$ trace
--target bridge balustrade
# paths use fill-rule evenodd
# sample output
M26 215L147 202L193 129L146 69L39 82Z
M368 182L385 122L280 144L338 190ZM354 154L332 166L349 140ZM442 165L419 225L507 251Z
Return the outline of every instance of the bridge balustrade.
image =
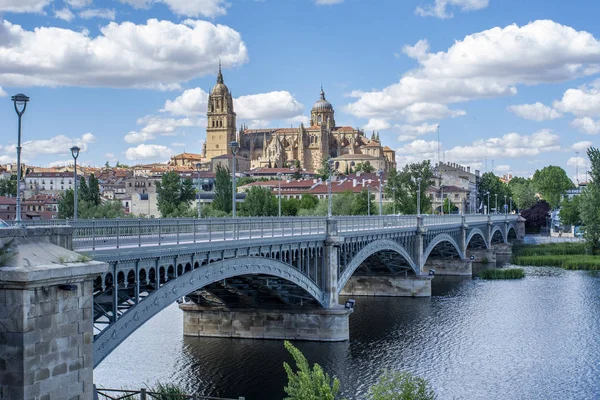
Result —
M384 216L345 216L335 217L334 220L337 221L337 228L338 232L348 232L372 230L395 228L401 228L416 227L417 223L417 217L413 215L400 216L390 215Z

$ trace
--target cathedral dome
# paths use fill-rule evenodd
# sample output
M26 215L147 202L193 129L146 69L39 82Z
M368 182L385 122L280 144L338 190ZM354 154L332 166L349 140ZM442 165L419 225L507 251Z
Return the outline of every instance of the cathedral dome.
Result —
M321 89L320 98L313 106L312 111L333 111L333 107L325 98L325 94L322 88Z

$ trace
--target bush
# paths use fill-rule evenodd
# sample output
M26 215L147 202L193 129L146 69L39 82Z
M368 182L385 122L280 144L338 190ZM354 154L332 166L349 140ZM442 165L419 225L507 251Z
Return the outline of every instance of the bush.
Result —
M485 269L480 272L479 276L483 279L519 279L524 278L525 275L523 269L519 268L512 268L508 269Z
M369 400L436 400L436 394L425 379L411 375L410 373L393 371L388 370L383 373L376 384L369 389Z

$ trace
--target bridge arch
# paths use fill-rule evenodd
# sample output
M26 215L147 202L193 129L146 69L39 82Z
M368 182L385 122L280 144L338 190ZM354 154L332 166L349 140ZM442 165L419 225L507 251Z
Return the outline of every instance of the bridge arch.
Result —
M505 233L501 227L497 225L495 225L492 230L491 233L489 242L491 244L497 240L498 236L500 236L501 240L502 242L506 242L506 238ZM501 234L499 235L495 234L499 232Z
M293 283L302 289L317 301L319 305L326 306L325 294L320 287L303 273L291 266L272 259L255 257L240 257L221 260L191 271L165 283L157 290L148 295L145 299L136 306L132 307L115 322L102 331L94 342L94 368L121 343L135 331L155 315L179 299L212 283L225 279L243 275L269 275L281 278Z
M397 253L403 257L417 276L419 273L419 268L415 263L413 259L403 246L391 240L387 240L383 239L372 242L362 248L347 265L342 274L338 279L338 289L337 287L338 294L342 291L347 282L361 264L370 256L378 252L386 250L393 251Z
M480 228L473 228L469 233L466 239L465 247L468 248L471 241L476 235L479 235L485 244L487 250L488 249L490 248L489 242L487 241L483 232Z
M444 242L450 243L454 247L458 254L460 258L465 258L464 254L461 250L459 245L451 235L443 233L436 236L429 244L423 253L423 263L425 263L429 257L429 256L436 246Z

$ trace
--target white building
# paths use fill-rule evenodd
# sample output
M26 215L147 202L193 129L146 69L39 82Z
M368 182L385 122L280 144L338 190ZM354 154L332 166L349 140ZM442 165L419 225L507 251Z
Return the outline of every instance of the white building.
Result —
M25 178L25 196L29 197L38 193L42 192L50 194L58 194L63 192L66 190L74 188L74 178L73 173L67 172L36 172L28 174Z

